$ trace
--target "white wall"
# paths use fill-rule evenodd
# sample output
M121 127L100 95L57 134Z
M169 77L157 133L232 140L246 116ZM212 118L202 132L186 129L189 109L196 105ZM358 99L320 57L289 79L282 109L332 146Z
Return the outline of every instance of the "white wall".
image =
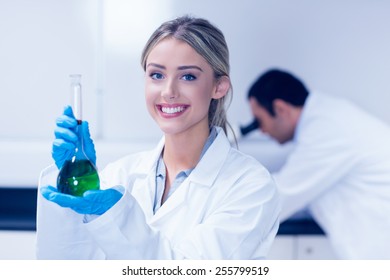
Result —
M152 147L161 134L146 111L143 93L143 72L140 66L139 59L143 45L151 33L162 21L187 13L207 18L223 30L231 50L231 73L234 89L234 97L228 114L232 123L245 123L251 119L246 99L246 92L253 81L260 73L270 67L281 67L292 71L300 76L310 87L348 98L390 123L390 85L388 76L390 72L390 16L390 2L377 0L312 1L308 0L247 0L237 1L215 0L180 1L176 0L155 1L149 0L120 1L116 0L34 0L0 0L0 91L1 99L0 122L0 185L35 184L35 178L41 168L50 162L50 149L55 119L69 99L68 90L68 75L75 72L83 74L84 104L84 117L90 121L92 133L97 142L97 148L104 147L106 156L98 156L102 165L110 159L110 143L122 143L123 152ZM26 170L24 180L18 170ZM114 156L123 154L119 151Z
M87 84L94 85L96 78L96 15L95 1L78 0L62 1L38 0L34 1L20 0L0 0L0 89L1 99L0 122L0 139L51 139L54 125L54 120L68 99L69 85L68 75L75 72L80 72L85 74L84 80ZM87 101L95 99L93 91L86 89Z

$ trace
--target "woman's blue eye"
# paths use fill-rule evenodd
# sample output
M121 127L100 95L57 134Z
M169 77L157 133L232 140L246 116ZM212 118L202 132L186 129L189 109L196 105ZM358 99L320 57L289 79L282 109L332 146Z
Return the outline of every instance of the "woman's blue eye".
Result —
M191 81L196 79L197 78L193 75L191 74L187 74L182 77L182 78L187 81Z
M159 73L153 73L149 76L153 79L157 79L156 80L158 79L162 79L163 77L163 75Z

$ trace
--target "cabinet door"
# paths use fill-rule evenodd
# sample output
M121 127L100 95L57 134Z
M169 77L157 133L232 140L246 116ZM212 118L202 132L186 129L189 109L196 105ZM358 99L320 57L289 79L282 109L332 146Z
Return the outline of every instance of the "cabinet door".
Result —
M35 250L36 231L0 231L0 260L32 260L36 259Z

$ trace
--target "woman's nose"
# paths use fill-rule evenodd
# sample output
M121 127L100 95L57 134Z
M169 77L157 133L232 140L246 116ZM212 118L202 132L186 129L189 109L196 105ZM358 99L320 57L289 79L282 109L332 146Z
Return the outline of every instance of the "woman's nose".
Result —
M175 84L173 81L167 80L167 82L165 83L161 93L161 95L165 101L170 102L178 97L178 92Z

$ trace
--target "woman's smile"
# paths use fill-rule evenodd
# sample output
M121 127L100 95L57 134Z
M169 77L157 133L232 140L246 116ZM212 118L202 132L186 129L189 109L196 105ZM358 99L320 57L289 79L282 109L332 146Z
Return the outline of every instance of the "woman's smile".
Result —
M158 104L156 106L162 117L166 118L170 118L177 117L183 114L189 106L190 105L178 104Z

